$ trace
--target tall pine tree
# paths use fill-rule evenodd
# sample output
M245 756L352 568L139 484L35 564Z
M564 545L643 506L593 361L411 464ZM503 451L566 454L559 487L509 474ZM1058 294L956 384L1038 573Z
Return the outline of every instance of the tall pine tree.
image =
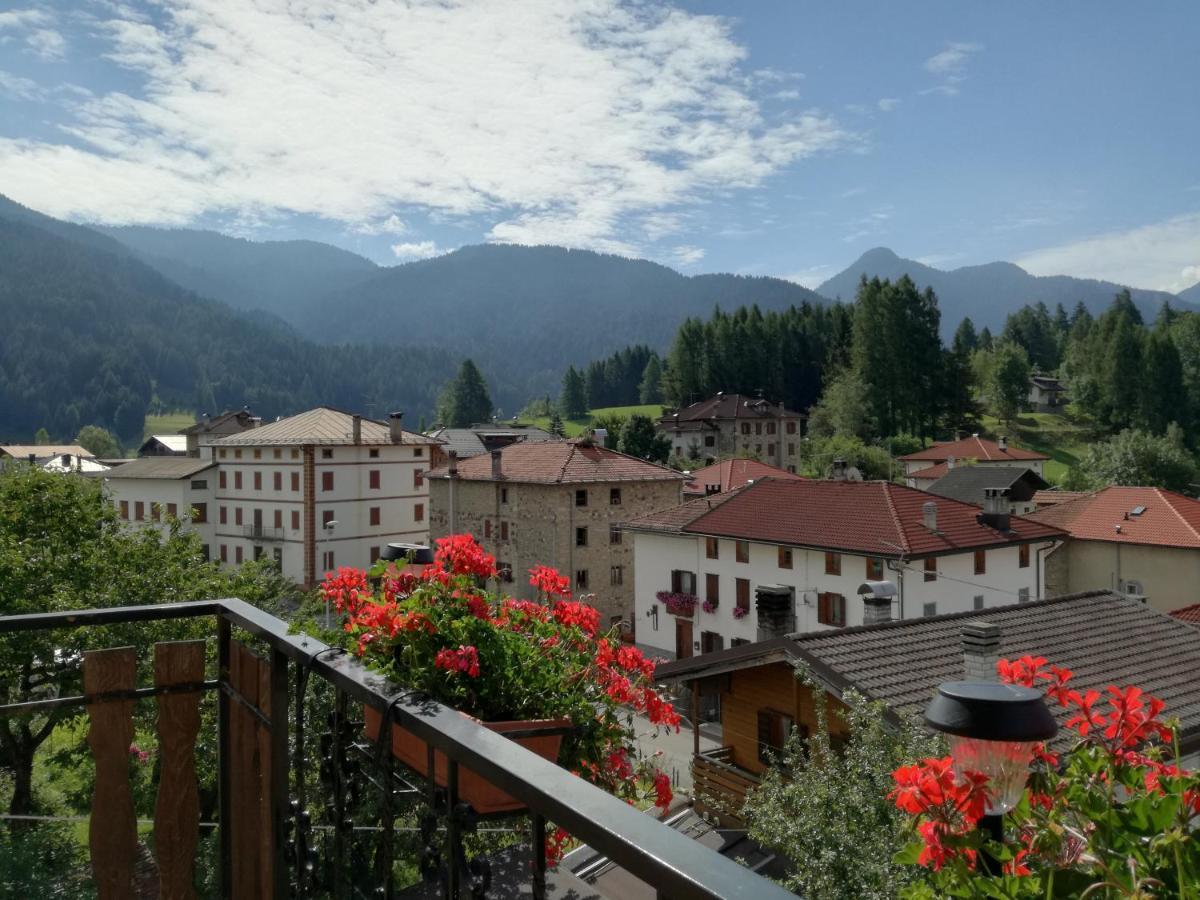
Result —
M487 386L478 368L471 359L466 359L462 364L456 377L443 392L439 405L439 416L443 424L449 427L468 427L474 424L490 421L493 409Z

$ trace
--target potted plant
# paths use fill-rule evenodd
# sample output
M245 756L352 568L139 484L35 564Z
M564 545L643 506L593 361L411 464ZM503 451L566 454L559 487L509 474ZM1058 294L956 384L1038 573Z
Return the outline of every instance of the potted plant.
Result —
M740 620L748 615L750 610L746 607L737 606L733 610L733 617Z
M702 603L702 608L705 613L710 614L715 613L718 608L718 602L711 599L707 599Z
M679 728L679 714L653 687L654 662L610 632L600 633L598 611L571 597L567 579L548 567L537 566L530 573L537 600L514 599L487 587L498 585L495 561L469 534L439 538L433 564L399 571L383 562L370 572L344 568L323 583L322 593L343 616L347 646L375 670L500 732L521 730L519 742L620 797L636 801L650 799L665 809L670 802L669 779L637 754L629 711L644 712L655 726ZM521 804L465 767L460 770L460 794L481 813L517 810ZM425 742L396 724L392 750L404 763L422 775L444 784L446 761L440 753L431 774ZM367 709L367 732L377 738L381 716Z
M664 605L669 613L682 617L692 617L697 603L697 598L694 594L670 591L661 591L656 594L656 598Z

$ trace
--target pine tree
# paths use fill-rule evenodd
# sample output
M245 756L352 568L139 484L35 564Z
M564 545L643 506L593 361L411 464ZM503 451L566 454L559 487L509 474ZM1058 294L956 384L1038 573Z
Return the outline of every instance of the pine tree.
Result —
M47 430L43 427L38 429L35 435L35 444L39 446L49 445L51 443L51 439Z
M969 316L964 318L956 330L953 340L953 351L968 357L978 346L978 337L973 323Z
M641 404L657 404L662 402L662 369L659 358L656 354L651 356L643 371L638 390L638 399Z
M1183 371L1179 353L1173 341L1166 331L1157 329L1148 336L1146 344L1139 419L1143 428L1154 434L1163 434L1171 422L1180 422L1185 418L1189 404L1183 380Z
M991 331L986 325L979 333L978 344L979 349L987 351L991 351L994 346L994 340Z
M549 433L559 438L565 438L565 430L562 418L558 411L554 410L550 418L549 429Z
M568 369L563 378L561 395L559 399L559 409L565 419L577 419L586 416L588 412L588 403L584 378L572 364Z
M1114 428L1123 428L1131 426L1139 414L1138 408L1143 396L1142 386L1144 357L1140 329L1128 313L1127 308L1115 307L1118 311L1117 321L1107 345L1107 351L1103 358L1104 379L1102 385L1104 402L1108 412L1107 423Z
M493 408L486 384L481 373L472 360L466 359L462 364L456 377L447 387L439 404L439 416L446 427L468 427L474 424L489 421L491 417Z

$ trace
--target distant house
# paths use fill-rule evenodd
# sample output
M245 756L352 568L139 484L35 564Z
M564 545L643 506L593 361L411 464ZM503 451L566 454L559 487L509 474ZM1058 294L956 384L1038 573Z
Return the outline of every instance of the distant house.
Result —
M660 665L655 677L663 683L683 683L691 688L695 714L705 707L717 710L723 733L722 748L695 756L692 776L698 801L735 826L746 791L752 789L795 727L805 737L817 727L813 690L796 677L798 669L806 670L838 708L847 690L883 703L889 719L919 716L941 682L995 679L995 660L1033 654L1074 671L1073 685L1102 691L1108 684L1137 685L1166 702L1168 714L1180 716L1183 764L1193 766L1200 742L1200 631L1122 595L1099 591L972 612L790 636ZM840 718L830 715L830 729L835 739L846 734ZM1071 711L1052 704L1051 710L1062 724ZM1066 744L1070 734L1064 727L1057 743Z
M543 442L561 439L536 426L519 424L484 424L463 428L439 427L425 434L442 442L444 452L454 451L460 460L480 455L520 442Z
M82 456L66 453L51 456L45 459L38 459L37 464L46 471L62 473L74 473L88 475L99 475L111 470L114 466L110 462L98 460L90 456Z
M1043 463L1050 459L1049 455L1010 446L1006 437L1000 436L996 442L976 434L966 438L954 441L938 442L924 449L899 457L904 464L906 482L909 486L926 491L930 485L947 474L953 467L967 463L978 466L1018 464L1032 470L1039 476L1043 476Z
M737 458L722 461L696 470L690 473L689 480L684 486L684 496L702 496L726 492L762 478L771 477L790 479L797 479L801 477L786 470L751 459Z
M188 437L183 434L151 435L139 448L137 457L188 456Z
M1027 401L1030 407L1037 412L1061 412L1066 402L1065 397L1065 388L1057 377L1047 375L1035 374L1031 376Z
M1041 559L1066 536L1058 529L1010 515L1005 503L994 503L987 510L890 483L767 478L726 493L703 497L627 521L623 529L633 542L636 640L651 655L680 658L795 632L820 631L877 620L918 617L990 607L1041 596ZM895 592L880 602L859 596L864 582L890 582Z
M165 531L169 526L170 519L178 519L200 534L207 558L212 537L210 516L216 488L216 465L213 460L179 456L150 456L136 459L112 470L105 479L109 500L117 507L120 518L131 526L156 524Z
M569 578L576 594L594 593L606 625L613 621L631 622L633 607L634 564L633 549L618 526L622 521L679 504L684 475L671 469L604 448L587 438L573 441L519 442L486 455L451 462L427 474L431 508L431 538L465 532L473 534L487 551L495 555L508 591L518 597L531 598L535 595L528 582L528 570L538 564L553 566Z
M199 422L180 431L187 441L187 455L197 457L211 457L211 445L217 440L237 434L262 424L261 418L253 416L247 409L235 411L228 411L214 418L205 413Z
M1047 589L1051 593L1071 593L1083 590L1107 589L1142 598L1159 610L1170 611L1200 602L1200 501L1160 488L1113 486L1038 510L1028 518L1069 532L1070 540L1049 555L1046 562Z
M66 455L76 458L94 458L94 454L79 445L22 445L13 444L9 445L0 445L0 460L14 459L21 460L46 460L52 457L60 457Z
M925 488L929 493L980 506L984 505L987 490L1002 490L1008 502L1010 513L1021 516L1037 509L1034 499L1036 493L1049 487L1048 483L1032 470L1022 466L989 465L985 466L957 466Z
M657 422L658 430L671 439L672 453L711 465L723 456L748 455L794 473L799 467L805 416L787 409L781 404L740 394L718 393L713 397L664 414Z

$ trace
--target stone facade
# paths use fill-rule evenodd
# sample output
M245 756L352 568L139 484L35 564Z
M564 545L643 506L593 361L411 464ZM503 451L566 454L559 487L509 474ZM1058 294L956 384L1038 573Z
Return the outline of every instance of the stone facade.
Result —
M624 521L677 505L682 500L680 480L654 480L547 484L500 480L433 478L429 480L430 526L432 539L452 533L472 533L512 578L504 589L519 598L533 598L533 591L528 582L528 570L538 564L550 565L569 577L577 595L593 593L604 624L619 620L632 622L634 600L633 541L618 528Z

